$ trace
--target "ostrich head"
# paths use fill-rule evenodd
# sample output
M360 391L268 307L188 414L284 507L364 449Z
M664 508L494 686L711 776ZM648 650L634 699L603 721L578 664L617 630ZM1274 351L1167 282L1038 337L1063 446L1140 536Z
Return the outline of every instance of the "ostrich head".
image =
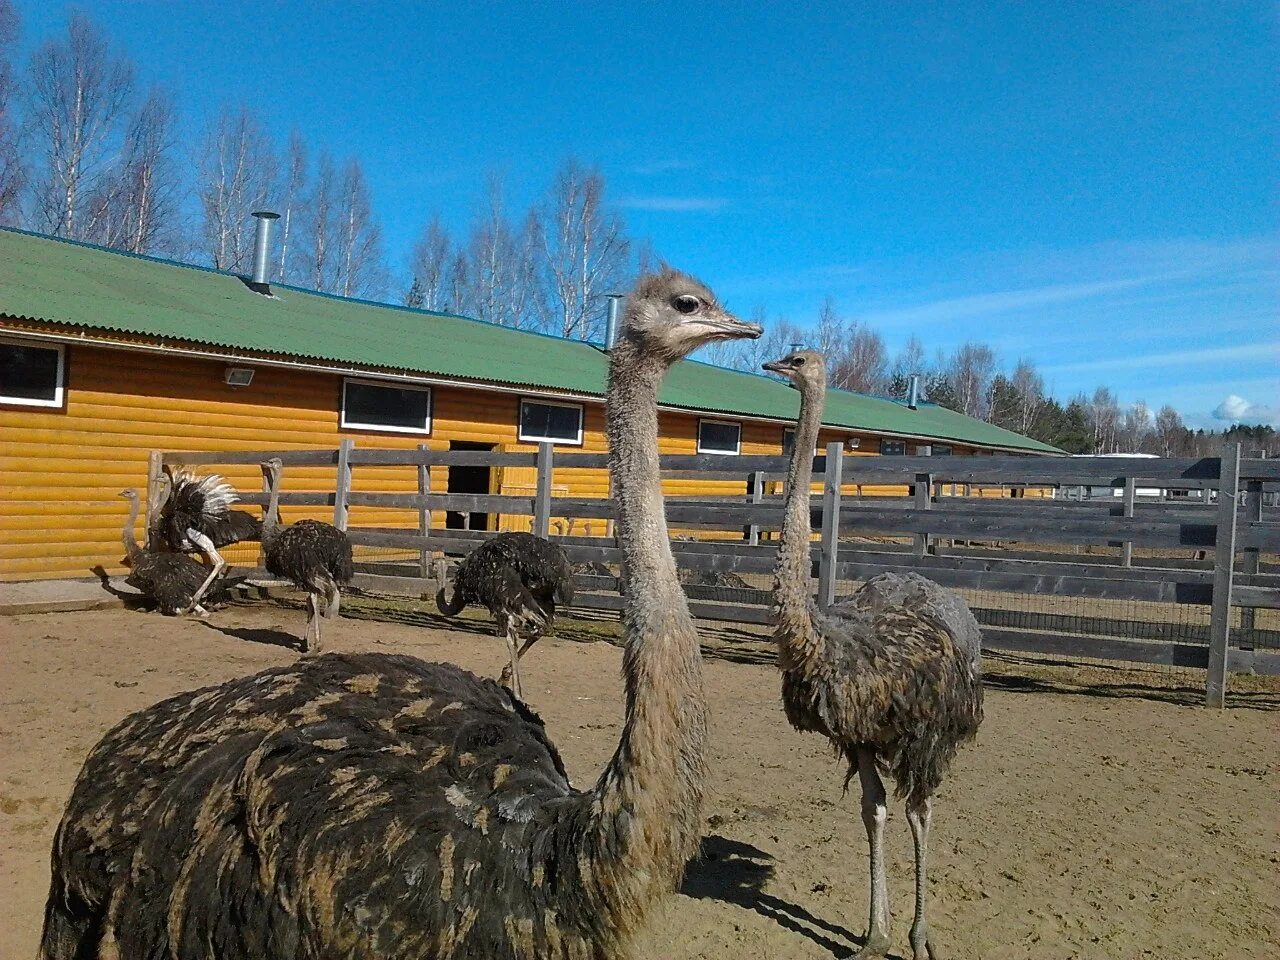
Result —
M826 362L823 354L812 350L799 350L777 360L763 363L763 369L780 375L786 378L790 385L802 392L813 391L820 393L826 389Z
M643 353L659 356L670 364L704 345L721 340L757 338L764 332L759 325L744 322L724 309L709 288L690 276L668 268L641 278L628 299L624 323L620 337Z
M261 466L264 471L272 475L278 474L282 470L283 462L281 458L277 457L272 457L262 462Z

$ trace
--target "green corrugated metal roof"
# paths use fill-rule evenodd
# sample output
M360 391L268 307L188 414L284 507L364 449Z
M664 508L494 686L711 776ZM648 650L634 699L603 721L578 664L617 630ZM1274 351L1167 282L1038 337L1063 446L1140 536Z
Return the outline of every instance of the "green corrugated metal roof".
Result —
M472 319L340 298L276 284L276 299L251 292L239 277L198 267L130 255L13 230L0 230L0 315L318 361L596 395L604 393L607 358L598 346L493 325ZM939 407L924 404L914 412L898 402L841 391L830 391L825 418L828 425L1051 453L1055 448ZM669 406L728 414L794 419L799 395L785 385L763 377L684 360L671 371L660 399Z

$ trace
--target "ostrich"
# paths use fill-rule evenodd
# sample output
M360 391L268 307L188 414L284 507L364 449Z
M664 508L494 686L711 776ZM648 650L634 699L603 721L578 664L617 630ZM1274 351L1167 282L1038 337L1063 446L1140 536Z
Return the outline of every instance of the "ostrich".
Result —
M125 489L118 494L130 502L129 513L122 531L122 540L126 554L125 561L130 570L125 582L153 601L164 615L172 616L191 611L206 617L208 612L193 599L205 578L206 570L198 561L183 553L156 552L142 548L135 539L134 531L140 509L139 493L134 489Z
M306 655L318 653L321 642L321 617L332 618L339 613L341 588L349 584L353 576L352 545L345 534L330 524L313 520L304 520L285 526L279 523L279 477L283 461L273 457L261 465L269 481L269 503L262 523L261 539L266 569L276 577L289 581L308 594L309 619L302 641L302 652Z
M192 605L198 604L215 580L227 570L228 564L216 548L259 537L262 523L246 511L230 509L239 498L233 487L217 474L199 477L189 470L179 469L168 474L167 494L160 508L156 529L159 539L169 550L186 553L200 552L210 564L210 569L203 582L193 596Z
M783 675L783 700L787 718L796 729L824 734L849 763L846 786L856 773L862 788L862 816L870 847L871 892L869 930L859 957L883 957L889 946L889 913L883 854L883 837L887 814L881 771L894 777L897 796L905 801L915 851L915 915L909 938L915 960L932 960L935 954L925 919L926 852L932 813L932 798L959 746L975 736L982 717L979 629L972 615L960 597L917 575L882 574L868 581L853 597L822 613L814 608L809 591L812 457L819 431L826 384L825 361L821 354L801 350L763 367L788 378L801 394L801 407L788 478L788 489L775 581L779 665Z
M762 333L725 312L705 286L677 272L642 277L628 300L623 327L611 356L608 395L610 462L618 506L618 531L629 576L625 621L625 720L617 750L591 790L574 790L541 721L506 688L454 666L394 654L329 654L178 696L126 718L89 754L56 835L41 952L44 960L97 956L276 960L295 957L603 960L628 957L635 934L658 899L674 890L699 841L705 776L706 706L698 638L676 575L663 509L657 451L657 391L669 365L704 344Z
M473 550L456 568L452 599L446 597L445 561L436 563L436 579L440 587L436 595L437 608L447 616L456 616L470 603L480 603L489 609L507 643L510 661L502 673L501 682L510 682L517 699L521 696L519 659L552 626L557 602L566 605L573 601L573 574L567 558L559 546L530 533L505 532L485 541ZM517 650L517 634L520 625L530 632L524 643Z

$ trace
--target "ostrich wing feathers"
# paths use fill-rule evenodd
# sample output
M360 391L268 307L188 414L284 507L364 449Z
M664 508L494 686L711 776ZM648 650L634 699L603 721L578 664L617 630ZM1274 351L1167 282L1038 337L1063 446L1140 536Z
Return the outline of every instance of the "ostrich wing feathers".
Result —
M174 472L171 492L160 511L159 526L161 535L171 550L190 550L191 546L187 539L187 531L193 529L203 533L218 547L260 537L262 522L247 512L230 509L239 499L237 492L222 476L215 474L199 477L186 469Z
M574 849L580 838L547 826L564 803L590 806L589 795L575 793L540 720L499 686L453 666L393 655L328 655L175 697L125 719L94 748L78 780L56 839L44 956L72 956L77 943L56 938L110 926L120 957L216 956L229 960L293 955L353 958L602 956L593 929L597 908L588 898L565 897L561 885L591 884Z

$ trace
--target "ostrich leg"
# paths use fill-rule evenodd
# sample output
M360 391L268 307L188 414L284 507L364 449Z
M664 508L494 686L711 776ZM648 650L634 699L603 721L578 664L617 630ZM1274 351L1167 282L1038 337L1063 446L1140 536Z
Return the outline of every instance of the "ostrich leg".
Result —
M509 663L503 670L500 676L500 682L508 685L518 699L522 698L519 674L519 655L521 651L517 650L517 638L514 619L509 615L503 614L499 622L509 651Z
M304 656L311 656L318 652L320 640L319 633L319 607L318 596L314 593L308 592L308 603L309 617L304 635L302 652ZM314 643L312 639L313 630L315 634Z
M884 854L884 834L887 821L886 791L876 767L874 750L861 746L857 751L857 763L862 795L861 807L863 822L868 835L870 863L870 909L868 929L865 946L854 956L860 960L885 957L889 946L889 930L890 922Z
M913 948L914 960L935 960L935 954L929 937L925 914L927 845L932 816L932 802L930 798L908 803L906 813L914 841L915 865L915 912L910 934L910 942Z
M217 551L212 541L202 533L190 527L186 532L187 538L211 564L211 570L205 580L192 597L191 602L183 612L185 614L197 607L216 578L222 574L227 568L228 564Z

